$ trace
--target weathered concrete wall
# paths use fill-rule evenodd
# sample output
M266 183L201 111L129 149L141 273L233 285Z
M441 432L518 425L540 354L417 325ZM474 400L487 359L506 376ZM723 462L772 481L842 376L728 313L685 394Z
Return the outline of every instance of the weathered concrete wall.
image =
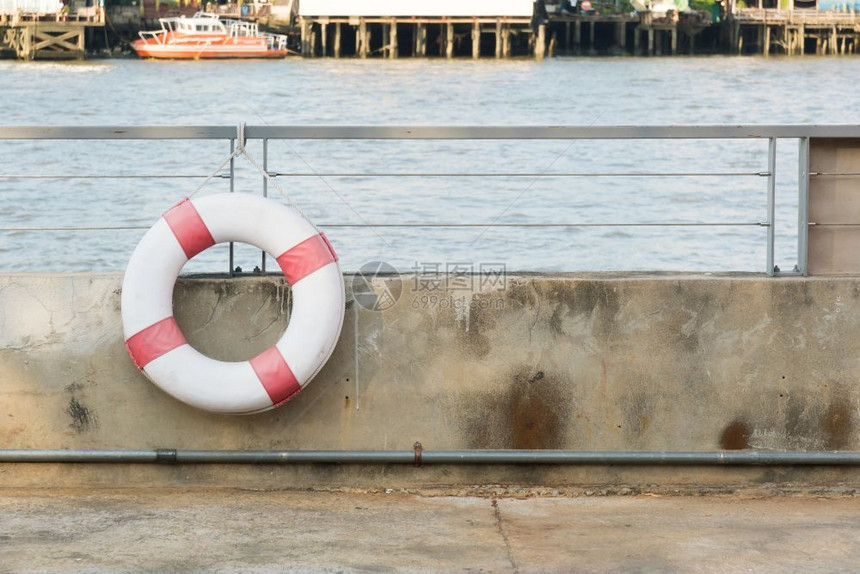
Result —
M414 290L418 283L404 277L399 303L380 313L364 309L349 300L342 337L331 360L304 392L277 411L239 418L193 410L163 393L135 370L123 347L118 274L48 275L21 274L0 276L0 448L357 449L410 449L417 439L428 449L713 450L719 449L860 450L860 286L855 279L768 279L755 276L611 276L607 275L507 277L506 286L481 293L452 290L429 293ZM573 484L654 482L701 484L797 480L860 482L857 471L829 469L811 471L755 469L494 468L192 467L0 465L4 484L252 484L260 486L451 484L504 482ZM190 342L202 351L225 360L245 360L273 343L286 326L290 300L281 282L273 278L181 280L175 294L176 316Z

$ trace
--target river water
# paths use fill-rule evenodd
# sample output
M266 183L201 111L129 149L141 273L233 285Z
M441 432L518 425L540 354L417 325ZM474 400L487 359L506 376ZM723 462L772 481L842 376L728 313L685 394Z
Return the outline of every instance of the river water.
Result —
M860 58L769 58L720 56L687 58L558 58L546 61L299 60L271 62L164 62L121 59L68 64L0 62L0 111L5 125L253 125L533 125L860 124ZM758 223L766 218L766 179L755 175L668 177L341 177L328 175L278 178L293 199L332 239L348 271L380 258L403 270L503 263L508 270L633 270L764 271L766 229L756 226L589 227L343 228L336 224L465 223ZM228 154L227 142L37 142L1 141L2 165L0 177L0 227L149 226L171 205L197 188ZM271 141L270 169L286 173L459 173L684 172L753 174L767 169L766 141L700 141L374 142ZM0 264L4 270L107 271L123 269L143 231L0 231ZM796 260L796 142L786 140L778 146L777 265L790 270ZM188 265L189 271L224 271L226 250L217 246ZM260 176L241 160L237 163L237 191L260 192ZM239 247L235 262L247 270L259 262L256 250ZM214 180L199 193L228 191L226 180ZM260 145L252 141L250 152L260 159ZM100 177L42 179L41 175ZM105 178L134 175L191 177Z

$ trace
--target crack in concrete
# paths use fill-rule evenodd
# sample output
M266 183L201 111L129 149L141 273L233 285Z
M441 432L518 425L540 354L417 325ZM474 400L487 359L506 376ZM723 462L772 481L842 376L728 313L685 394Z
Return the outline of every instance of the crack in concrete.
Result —
M491 498L491 504L494 510L494 514L497 530L501 536L505 544L506 550L506 556L511 565L513 574L517 574L519 571L519 567L513 556L511 544L503 526L503 522L497 498Z
M244 338L244 340L249 341L253 340L261 336L268 331L278 322L280 318L279 316L275 316L272 320L267 323L263 328L252 334Z

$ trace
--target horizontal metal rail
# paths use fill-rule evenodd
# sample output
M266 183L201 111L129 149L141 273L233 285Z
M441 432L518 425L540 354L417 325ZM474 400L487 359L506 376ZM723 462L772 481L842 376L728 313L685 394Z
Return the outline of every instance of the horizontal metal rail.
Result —
M134 179L205 179L209 174L136 174L126 175L92 174L75 175L55 174L39 174L35 175L23 174L0 174L0 180L45 180L64 179L79 180ZM229 173L226 173L213 176L217 178L229 179Z
M8 449L0 451L0 463L162 463L185 464L364 464L456 465L465 464L493 465L498 464L609 465L662 465L742 466L860 466L860 452L746 451L638 451L596 452L541 450L498 450L430 451L422 450L386 451L238 450L188 450L166 449L144 450L89 450Z
M470 177L493 178L517 178L521 177L536 178L568 178L591 177L733 177L737 176L746 177L754 176L761 177L766 177L771 174L767 172L628 172L551 172L529 173L436 173L432 172L420 173L415 172L397 173L330 173L322 172L300 173L279 173L269 174L274 177L333 177L354 178L371 177L375 178L392 177L400 177L409 178L420 177L433 178L437 177L448 178Z
M764 222L659 222L635 223L564 223L558 222L536 223L517 222L501 223L483 222L469 223L425 223L421 222L411 223L333 223L319 222L320 227L333 228L630 228L653 227L768 227L770 223ZM146 230L150 226L29 226L27 227L0 227L0 232L60 232Z
M605 177L768 177L770 172L613 172L575 172L559 173L553 172L531 173L425 173L411 172L395 173L361 172L347 173L317 172L278 173L270 172L270 177L311 177L354 178L386 178L390 177L413 178L469 178L473 177L490 178L518 178L522 177L547 179L554 178ZM203 179L209 175L178 174L133 174L129 175L81 174L0 174L0 180L46 180L69 179L73 180L104 179ZM214 178L229 179L229 173L220 173Z
M336 223L320 224L332 228L540 228L749 227L755 226L767 228L765 272L769 275L780 274L774 260L776 230L776 144L779 139L796 139L802 151L811 138L860 138L860 125L705 125L653 126L250 126L233 126L0 126L0 140L70 140L136 140L221 140L229 143L231 153L244 147L238 144L239 138L261 141L263 153L263 195L267 196L269 183L275 183L274 178L317 178L345 203L328 182L329 178L482 178L494 180L528 178L532 180L515 202L538 181L568 178L670 178L767 177L767 214L764 222L641 222L637 223L535 222L490 222ZM550 171L555 161L545 170L507 171L499 173L420 170L403 172L371 171L339 171L335 168L317 171L294 150L289 148L305 165L293 172L269 170L268 151L270 141L309 140L392 140L437 140L562 141L571 144L577 140L632 140L768 140L767 168L761 172L754 167L724 166L721 171L708 172L703 170L675 171L671 169L613 171L609 168L590 171ZM0 180L29 179L80 180L202 178L193 174L10 174L0 174ZM137 226L21 226L9 225L0 229L5 232L117 231L143 229ZM230 180L230 192L235 191L234 155L229 161L230 170L210 176ZM798 242L798 270L806 274L804 248L802 237ZM815 176L852 177L853 173L840 174L819 173ZM799 181L799 192L806 183L808 176L804 171ZM799 214L798 221L806 221L805 215ZM806 211L806 202L797 211ZM801 225L801 236L808 229ZM231 270L233 261L231 244Z
M453 139L478 140L511 140L528 139L539 140L602 139L698 139L797 138L823 137L840 138L860 137L860 125L687 125L679 126L443 126L435 127L407 126L246 126L244 131L246 139L286 139L309 140L346 139L375 140L449 140ZM167 140L236 139L238 128L231 126L147 126L111 127L55 126L29 127L7 126L0 128L0 140L137 140L158 139Z

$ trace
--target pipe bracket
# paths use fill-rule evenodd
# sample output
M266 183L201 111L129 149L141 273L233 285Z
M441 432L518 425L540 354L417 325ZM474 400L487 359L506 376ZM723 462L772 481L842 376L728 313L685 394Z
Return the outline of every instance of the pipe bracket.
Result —
M177 463L178 454L176 449L156 449L156 462L163 464L173 464Z

